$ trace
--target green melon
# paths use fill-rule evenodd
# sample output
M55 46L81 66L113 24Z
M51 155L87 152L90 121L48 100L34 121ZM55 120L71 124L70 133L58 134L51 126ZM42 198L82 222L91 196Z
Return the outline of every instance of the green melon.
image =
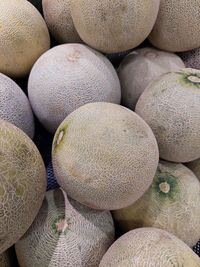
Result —
M1 179L0 188L0 254L12 245L27 231L37 214L42 204L46 189L46 173L44 164L40 154L35 145L27 135L21 130L10 123L0 120L0 181Z
M200 183L196 176L186 167L184 165L160 161L157 171L152 184L142 197L132 205L126 208L114 211L113 212L114 217L119 226L124 232L141 227L153 227L162 229L172 233L183 241L189 246L191 247L196 244L200 237L200 222L199 218L200 214Z
M89 208L67 197L66 193L61 189L56 189L47 192L46 197L40 210L34 222L26 233L15 245L17 255L20 266L27 267L93 267L97 267L101 259L107 250L114 241L114 224L110 212L106 211L97 211Z
M111 246L103 257L99 267L173 267L200 267L200 258L182 241L170 233L166 232L166 231L154 228L140 228L135 230L130 231L122 236Z
M122 208L131 204L139 198L148 188L152 182L158 163L158 150L156 140L149 126L134 112L124 107L115 104L98 102L85 105L72 112L61 124L58 128L54 138L52 149L52 157L54 172L60 185L68 194L72 198L92 208L110 210Z
M136 113L146 121L153 131L158 142L159 147L160 157L166 160L177 162L187 162L192 161L200 157L200 98L200 70L190 69L182 69L182 70L165 74L162 75L148 86L141 95L136 106Z

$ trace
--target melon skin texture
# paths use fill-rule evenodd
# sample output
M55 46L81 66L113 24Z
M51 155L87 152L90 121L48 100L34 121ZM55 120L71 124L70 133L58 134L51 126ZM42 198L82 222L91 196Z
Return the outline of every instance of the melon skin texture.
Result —
M34 112L44 127L50 132L54 133L62 121L73 111L83 105L90 102L111 102L119 104L121 100L121 91L119 79L114 68L107 58L98 52L82 44L64 44L55 47L43 54L35 64L31 71L28 83L28 93L30 102Z
M188 0L160 0L160 6L156 22L150 35L149 36L150 41L154 46L167 51L178 52L190 50L200 47L200 33L199 12L200 0L196 0L192 1Z
M92 47L106 53L112 53L119 52L133 48L137 46L144 41L151 31L156 20L160 1L156 0L141 1L135 0L100 0L102 1L94 0L71 0L71 13L75 27L82 40Z
M136 113L144 119L152 129L158 142L160 157L166 160L176 162L187 162L192 161L200 157L200 104L200 71L193 69L182 69L182 70L165 74L162 75L148 86L138 100L136 107Z
M55 39L60 43L73 43L82 42L74 26L73 21L71 16L70 5L71 0L44 0L42 1L44 16L45 20L47 24L49 30Z
M142 197L132 205L126 208L114 211L113 212L115 220L123 232L126 232L133 229L143 227L153 227L162 229L172 233L191 247L195 245L199 241L200 235L200 223L199 219L200 211L200 183L196 176L186 167L179 163L179 164L160 161L157 171L152 184Z
M0 72L5 74L16 78L26 76L29 72L34 63L39 57L43 53L50 48L50 39L47 27L45 22L41 15L35 7L30 3L26 0L10 0L8 1L0 1L0 16L1 20L0 25L1 30L0 33Z
M200 69L200 48L198 48L196 49L184 52L178 53L179 57L180 56L184 63L187 68L189 68Z
M0 74L0 118L4 120L8 121L16 126L22 130L31 138L33 138L35 129L33 113L28 99L25 94L17 84L8 77L1 73Z
M168 72L175 71L185 67L183 62L177 55L152 48L146 47L147 48L138 49L127 55L123 60L120 65L118 69L118 73L121 84L122 96L122 104L127 107L133 110L135 109L135 106L140 96L147 86L151 82L157 78L161 75Z
M42 204L46 189L46 173L44 164L40 154L35 145L27 135L21 130L10 123L0 119L0 200L0 253L1 253L14 244L28 229L35 218Z
M175 266L200 267L200 260L198 256L182 241L173 235L163 230L158 229L154 228L141 228L134 230L130 231L122 236L111 246L103 257L99 267L156 267L168 267Z
M13 253L15 253L13 250L13 248L14 247L10 248L1 254L0 255L0 267L11 267L16 266L13 264L15 264L14 260Z
M200 158L199 158L196 160L192 161L188 163L186 163L186 165L189 169L193 170L192 171L200 181Z
M67 193L69 196L83 204L95 209L109 210L113 210L128 206L138 199L147 189L152 182L158 163L158 150L155 138L149 126L136 114L130 110L119 105L108 103L91 103L81 107L69 115L61 124L58 128L54 137L52 149L52 158L54 173L59 184Z
M20 266L27 267L97 267L99 264L103 256L114 241L114 235L115 233L113 220L109 211L97 211L89 208L67 197L66 193L61 189L56 189L47 192L46 197L40 210L34 222L24 236L16 243L15 248Z

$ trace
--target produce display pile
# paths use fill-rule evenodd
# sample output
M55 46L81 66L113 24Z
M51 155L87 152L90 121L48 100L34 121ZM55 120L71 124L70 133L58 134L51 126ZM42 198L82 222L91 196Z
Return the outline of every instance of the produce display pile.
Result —
M173 266L200 267L200 84L200 0L27 0L0 0L0 267L169 267Z

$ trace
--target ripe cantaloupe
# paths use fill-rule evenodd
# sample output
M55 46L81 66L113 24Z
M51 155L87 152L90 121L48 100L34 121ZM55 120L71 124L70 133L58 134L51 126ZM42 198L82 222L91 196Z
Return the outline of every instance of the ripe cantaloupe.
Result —
M198 256L182 241L173 235L163 230L158 229L154 228L140 228L135 230L130 231L122 236L111 246L103 257L99 267L170 267L174 266L179 267L200 267L200 260Z
M0 73L0 118L4 120L8 121L21 129L31 138L33 139L35 126L34 125L34 119L30 104L25 94L21 89L16 83L6 76L4 74Z
M161 75L167 72L174 71L185 67L183 62L177 55L152 48L148 47L144 48L138 49L127 55L123 60L120 65L118 69L118 73L121 84L122 96L122 104L127 107L134 110L137 102L140 96L144 90L148 85L151 82Z
M15 245L17 255L20 266L27 267L97 267L104 254L114 241L114 225L112 217L109 211L97 211L89 208L67 197L66 193L61 189L56 189L47 192L46 197L40 210L34 222L26 233Z
M157 17L160 0L150 0L146 1L134 0L100 0L102 1L94 0L71 0L71 13L75 27L82 40L92 47L106 53L112 53L127 50L136 47L146 39L152 29Z
M60 43L74 43L81 42L81 40L74 26L70 10L70 4L71 0L43 0L42 4L43 6L44 17L47 24L49 30L55 39Z
M200 48L196 48L196 49L184 52L181 52L177 54L180 56L184 63L187 68L189 68L200 69Z
M0 267L12 267L16 266L15 257L16 257L14 253L15 253L14 249L12 248L14 247L10 248L2 253L1 255L0 253Z
M42 0L27 0L34 5L40 12L41 14L42 12Z
M196 176L186 167L179 163L179 164L160 161L157 171L152 184L142 197L129 207L112 212L117 223L124 233L135 228L146 227L153 227L162 229L172 233L186 243L190 247L194 246L200 238L200 222L199 218L200 214L200 183Z
M177 162L188 162L196 159L200 157L200 98L200 71L193 69L182 69L182 70L165 74L162 75L148 86L138 100L136 107L136 113L146 121L152 129L156 137L159 147L160 157L166 160Z
M28 83L28 93L31 105L36 115L44 127L54 134L57 128L67 115L79 107L90 102L111 102L119 104L121 99L121 92L120 83L116 71L108 59L98 52L82 44L63 44L55 47L45 53L37 61L31 71Z
M12 245L27 231L37 214L42 204L46 189L46 176L44 164L39 152L34 144L28 136L21 130L10 123L0 119L0 200L0 254Z
M158 150L155 138L150 128L137 114L126 108L119 105L108 103L91 103L81 107L69 115L61 124L58 128L54 138L52 149L52 158L54 173L60 186L65 190L70 197L92 208L98 209L113 210L128 206L138 199L148 188L152 182L158 163Z
M8 1L0 1L0 52L0 71L8 76L19 77L27 75L34 63L42 53L49 49L50 45L50 39L47 27L41 15L33 6L33 5L26 0L10 0Z
M196 0L192 1L188 0L161 0L157 19L152 31L149 37L150 42L156 47L165 50L176 52L191 50L200 47L200 27L199 12L200 0Z
M196 176L200 181L200 158L199 158L196 160L192 161L188 163L186 163L186 166L191 169L194 174L196 175Z

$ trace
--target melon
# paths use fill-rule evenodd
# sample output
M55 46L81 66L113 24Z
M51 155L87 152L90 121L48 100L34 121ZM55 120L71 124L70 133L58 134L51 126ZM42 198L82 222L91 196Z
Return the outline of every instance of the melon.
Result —
M52 151L52 158L54 173L59 184L67 193L69 196L83 204L95 209L109 210L113 210L128 206L138 199L148 188L152 182L158 163L158 151L156 139L148 125L134 112L117 104L97 102L84 105L69 115L61 124L56 131L53 142Z
M0 26L0 52L0 72L13 77L19 77L26 76L29 72L34 63L38 58L42 54L49 49L50 45L50 39L47 27L45 22L41 15L31 3L26 0L11 0L7 1L0 1L0 19L1 17Z
M192 161L200 157L200 104L200 71L193 69L183 69L176 72L167 73L162 75L148 86L142 94L139 99L136 106L136 113L146 121L152 129L158 142L160 157L166 160L177 162L187 162Z
M153 227L162 229L172 233L186 243L190 247L194 246L200 238L200 222L199 218L200 212L200 183L196 176L186 167L179 163L172 163L161 161L160 162L152 184L142 197L129 207L112 212L117 223L123 232L126 232L135 228L146 227Z
M200 69L200 48L196 48L196 49L184 52L181 52L177 54L181 57L181 58L183 61L185 65L185 67L189 68Z
M156 20L158 12L160 0L150 0L146 1L134 0L100 0L102 1L94 0L71 0L71 13L75 27L82 40L92 47L103 52L108 53L120 52L126 50L133 48L137 46L144 41L151 31Z
M1 179L0 188L0 253L1 253L14 244L28 229L35 218L42 204L45 195L46 187L46 173L44 164L39 152L35 145L27 135L21 130L10 123L0 119L0 181Z
M60 43L74 43L81 42L81 40L74 26L70 10L70 4L71 0L43 0L42 4L43 6L44 17L47 24L49 30L55 39Z
M189 169L193 170L192 171L200 181L200 158L197 159L188 163L186 163L186 165Z
M176 52L191 50L200 47L200 27L199 12L200 0L191 1L189 0L160 0L160 6L156 22L151 33L149 37L150 42L156 47L165 50Z
M34 125L34 119L31 107L29 102L28 99L25 94L21 89L15 82L5 75L1 73L0 74L0 118L2 119L10 122L16 126L21 129L31 138L33 139L35 126Z
M16 258L15 253L13 246L12 248L10 248L1 254L0 255L0 267L11 267L16 266L15 258L15 256Z
M160 229L154 228L140 228L135 230L130 231L122 236L111 246L103 257L99 267L166 267L178 266L182 267L186 266L189 267L200 267L200 260L198 256L182 241L170 233L166 231Z
M151 82L161 75L168 72L175 71L179 70L181 68L185 68L183 61L176 55L172 53L166 52L149 47L145 47L134 51L126 56L121 63L118 69L118 73L121 84L122 96L122 104L127 107L133 110L135 109L135 106L140 96L144 90L148 85Z
M27 267L79 267L97 267L99 264L103 256L114 241L114 225L112 217L109 211L99 211L91 209L67 197L66 193L61 189L56 189L47 192L46 197L40 210L34 222L26 233L15 245L17 256L20 266Z
M106 57L85 45L79 44L64 44L52 48L40 57L33 67L31 71L28 83L28 93L30 102L34 112L44 127L50 132L54 133L62 121L73 111L79 107L90 102L110 102L119 104L121 99L121 92L120 83L115 69Z
M27 0L34 5L40 12L41 14L42 12L42 0Z

